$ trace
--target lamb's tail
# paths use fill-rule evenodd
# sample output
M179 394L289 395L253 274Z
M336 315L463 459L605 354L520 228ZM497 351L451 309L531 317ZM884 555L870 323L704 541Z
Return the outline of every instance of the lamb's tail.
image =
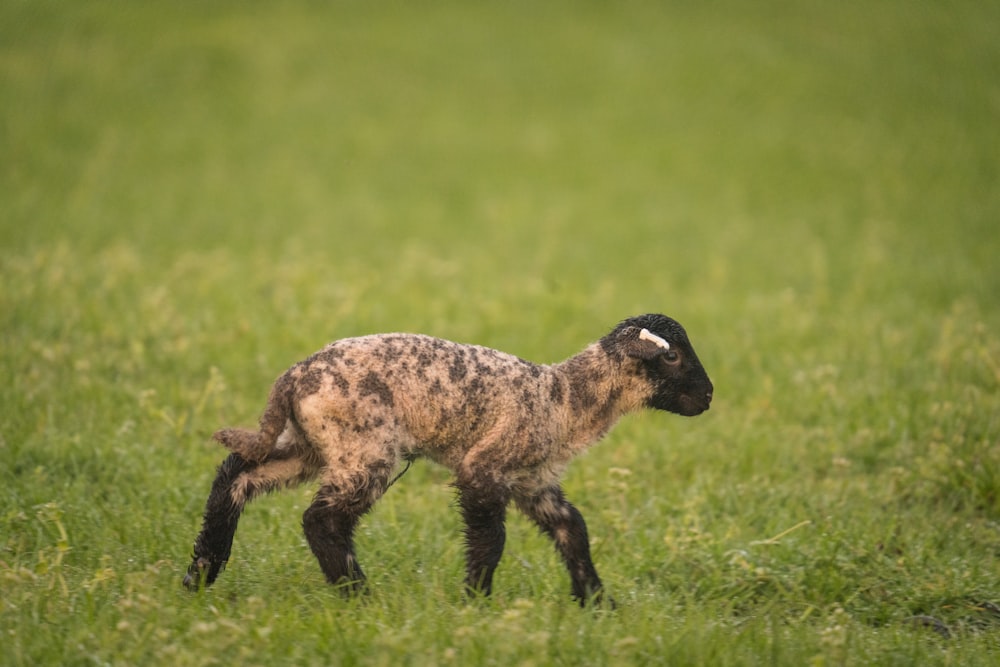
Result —
M214 439L222 444L228 449L250 462L261 462L272 452L279 436L284 430L291 411L291 397L293 382L290 373L286 373L276 381L270 393L266 407L259 421L259 431L240 428L230 428L219 430L213 435Z

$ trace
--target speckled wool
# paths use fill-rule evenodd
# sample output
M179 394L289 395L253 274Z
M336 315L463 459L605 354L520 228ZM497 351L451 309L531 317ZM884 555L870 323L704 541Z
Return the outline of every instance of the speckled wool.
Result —
M563 495L558 482L571 459L603 436L623 414L647 407L693 416L709 408L713 388L680 324L660 314L627 319L606 336L564 362L542 366L496 350L415 334L382 334L338 340L286 371L273 385L258 431L225 428L214 436L234 453L220 468L209 502L186 583L193 588L213 581L228 559L236 523L245 503L261 493L319 477L322 487L303 520L306 535L329 581L356 590L364 578L354 555L352 537L356 522L387 489L392 472L400 462L426 457L453 471L466 524L468 589L488 593L503 548L504 511L510 499L552 537L570 571L574 596L583 602L599 594L602 587L590 559L583 519Z

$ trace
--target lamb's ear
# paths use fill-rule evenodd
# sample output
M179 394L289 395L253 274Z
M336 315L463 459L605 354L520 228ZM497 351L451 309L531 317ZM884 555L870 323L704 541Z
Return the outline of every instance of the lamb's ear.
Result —
M666 353L670 348L669 342L645 328L639 329L633 328L628 333L624 343L624 350L627 356L645 360L649 360Z

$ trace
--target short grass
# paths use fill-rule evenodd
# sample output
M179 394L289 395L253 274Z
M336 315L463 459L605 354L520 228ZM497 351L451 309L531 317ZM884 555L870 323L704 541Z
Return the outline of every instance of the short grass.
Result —
M667 665L995 664L1000 654L1000 80L1000 5L981 2L429 3L67 3L2 0L0 14L0 621L0 664ZM373 590L364 600L343 601L326 587L297 526L311 489L257 501L244 516L230 567L212 590L192 596L180 586L214 468L224 454L209 438L218 426L254 424L270 382L283 369L335 337L385 330L419 331L501 348L541 362L569 356L625 316L663 311L684 322L718 389L712 411L692 421L659 413L631 416L568 471L566 490L589 520L596 562L620 608L580 611L568 598L568 581L549 545L515 515L492 600L468 602L461 596L461 530L444 470L418 463L365 521L358 542Z

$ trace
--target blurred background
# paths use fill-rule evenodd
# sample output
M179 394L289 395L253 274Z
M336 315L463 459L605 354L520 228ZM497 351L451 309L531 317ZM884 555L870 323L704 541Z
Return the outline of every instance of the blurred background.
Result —
M997 80L996 25L965 6L880 1L832 7L823 2L710 3L508 3L486 6L463 3L88 3L4 2L3 9L2 242L9 256L67 243L76 253L128 252L149 270L167 271L182 258L220 253L254 271L233 281L281 282L262 267L296 268L332 294L343 288L363 301L405 301L421 312L381 317L353 307L332 317L359 319L350 329L397 325L447 327L459 319L500 325L509 308L550 308L549 294L572 316L604 321L644 308L686 311L706 325L745 306L745 298L787 291L831 297L862 289L887 306L909 294L937 310L963 296L984 306L997 291Z
M901 335L922 351L933 347L944 318L955 317L959 329L996 325L1000 131L997 118L1000 75L996 24L969 4L879 2L830 6L824 2L710 3L371 3L2 3L0 225L6 297L4 331L12 340L80 337L81 318L102 319L105 334L129 340L163 336L184 342L175 363L201 373L226 349L258 361L253 382L332 338L383 330L414 330L501 347L532 358L554 362L635 312L662 311L686 323L710 364L724 373L719 398L753 392L764 364L807 366L851 356L862 345L877 357Z

